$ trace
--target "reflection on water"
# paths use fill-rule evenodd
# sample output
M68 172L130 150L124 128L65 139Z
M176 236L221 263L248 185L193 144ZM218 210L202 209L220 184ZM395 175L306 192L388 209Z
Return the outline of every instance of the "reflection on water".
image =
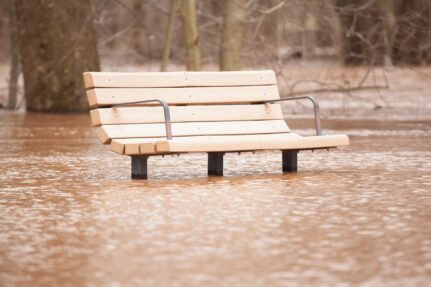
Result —
M431 124L409 122L368 123L335 121L323 123L329 133L344 132L352 135L350 147L333 151L304 152L299 155L300 173L291 175L281 175L281 155L275 152L228 154L225 161L226 170L223 178L206 178L206 156L202 154L150 158L150 181L130 181L130 158L114 155L99 144L90 127L88 116L32 115L17 115L2 113L0 119L0 286L11 286L276 286L333 285L392 286L430 286L431 279ZM313 133L298 120L291 123L305 133Z

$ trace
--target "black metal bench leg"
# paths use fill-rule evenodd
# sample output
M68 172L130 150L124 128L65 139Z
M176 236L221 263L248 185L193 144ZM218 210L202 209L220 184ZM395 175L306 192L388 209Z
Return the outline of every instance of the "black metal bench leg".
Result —
M131 159L131 175L132 179L147 179L147 164L148 156L132 156Z
M282 153L282 167L283 173L296 172L297 172L297 157L298 151L296 150L283 150Z
M220 152L210 152L212 153L208 153L208 175L221 176L223 176L223 159L224 153Z

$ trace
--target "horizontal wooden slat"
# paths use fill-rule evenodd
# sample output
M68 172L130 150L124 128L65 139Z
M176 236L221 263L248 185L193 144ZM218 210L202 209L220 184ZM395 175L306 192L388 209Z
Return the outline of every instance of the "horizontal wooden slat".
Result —
M156 144L159 142L164 143L165 139L160 137L156 138L139 138L117 139L112 139L110 146L110 150L119 154L133 155L144 154L153 154L157 153L156 148ZM178 137L173 140L180 141L182 147L185 143L194 142L198 143L211 141L210 148L212 147L212 144L219 144L222 142L227 145L228 150L240 150L234 147L243 147L244 143L251 142L259 138L260 135L236 135L234 136L200 136ZM275 134L276 135L292 135L292 137L298 137L298 135L290 133L283 134ZM269 134L261 136L273 136L274 134ZM207 147L202 147L202 152L205 148Z
M110 147L111 151L121 154L131 155L142 154L152 154L156 152L156 145L157 141L163 140L162 136L157 138L138 138L118 139L112 140Z
M274 72L270 70L262 71L244 71L214 72L166 72L162 73L158 72L134 73L102 72L88 72L84 73L85 88L103 87L110 88L126 88L177 87L209 87L232 86L246 86L267 85L276 84L276 78Z
M219 72L221 71L209 72L185 72L186 78L187 86L195 87L202 86L248 86L269 85L273 85L277 83L275 73L271 70L262 70L258 71L227 71Z
M194 122L217 121L231 121L254 120L268 120L283 119L281 107L279 104L262 104L258 105L222 105L200 106L174 106L170 107L171 122ZM116 108L101 108L90 111L93 126L98 126L104 124L122 124L145 123L164 123L164 113L162 107L120 107Z
M244 103L257 102L267 100L279 99L279 93L276 85L270 85L266 86L227 87L203 87L181 88L98 88L87 91L87 97L91 108L101 107L116 104L139 101L154 99L164 100L169 104L203 104L226 103ZM152 106L158 103L151 103Z
M245 135L211 136L201 136L179 137L169 141L162 138L145 138L123 139L113 139L111 145L111 151L121 154L133 155L142 154L160 154L172 152L210 152L255 150L308 149L327 148L348 145L350 141L346 135L337 135L319 136L303 137L293 133L280 133L276 134Z
M219 122L203 122L173 123L172 126L172 132L174 137L181 136L206 135L224 135L247 134L278 133L285 132L289 132L289 128L283 120L268 120L266 121L241 121ZM96 129L96 133L101 141L106 144L109 143L112 139L123 138L135 138L158 137L165 137L165 128L164 124L123 124L121 125L103 125L97 128Z
M179 138L175 140L156 142L156 153L179 152L210 152L233 151L256 150L284 150L288 149L293 150L325 148L349 145L349 138L345 135L337 135L319 136L303 137L293 133L286 133L282 134L253 135L235 136L201 137L197 139L189 137Z

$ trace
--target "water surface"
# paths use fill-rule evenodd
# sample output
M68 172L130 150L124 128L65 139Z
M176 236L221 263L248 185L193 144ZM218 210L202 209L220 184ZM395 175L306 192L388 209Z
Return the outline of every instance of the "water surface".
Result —
M351 146L331 151L301 152L299 156L299 173L286 175L281 174L281 154L276 152L228 154L225 160L225 178L206 177L206 155L202 154L150 158L150 181L130 181L130 158L109 152L95 137L87 115L45 115L0 113L0 286L308 286L431 286L431 122L413 122L327 121L323 123L326 133L348 133L351 137ZM311 120L289 122L299 133L312 135Z

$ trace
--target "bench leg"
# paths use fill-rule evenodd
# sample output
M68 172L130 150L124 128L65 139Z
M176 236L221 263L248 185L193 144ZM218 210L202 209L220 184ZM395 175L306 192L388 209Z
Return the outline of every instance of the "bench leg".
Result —
M132 156L131 159L131 175L132 179L147 179L147 164L148 156Z
M297 157L298 151L296 150L283 150L282 153L282 169L283 173L296 172L297 170Z
M223 159L224 153L220 152L212 152L208 153L208 175L221 176L223 176Z

